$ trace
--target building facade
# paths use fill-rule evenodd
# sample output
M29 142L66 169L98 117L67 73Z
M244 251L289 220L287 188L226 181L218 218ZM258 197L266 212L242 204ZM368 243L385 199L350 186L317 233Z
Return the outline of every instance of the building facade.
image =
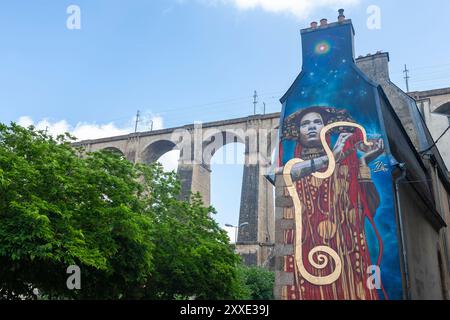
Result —
M449 299L449 261L447 224L450 220L449 207L450 187L445 159L434 142L436 138L427 126L426 119L414 99L392 83L389 78L389 53L380 53L354 59L354 30L350 20L346 20L341 11L337 22L329 24L325 19L302 31L303 63L302 72L282 99L283 109L281 115L278 154L278 167L275 180L276 189L275 256L274 262L276 277L275 295L277 299L294 300L318 300L349 299L356 300ZM447 107L441 101L438 111Z
M418 91L409 93L410 96L416 100L419 109L435 142L439 139L437 146L447 167L450 168L450 133L448 130L444 135L444 133L450 125L450 88L444 88L440 89L424 91Z
M341 14L338 22L330 24L325 20L302 31L303 71L282 99L282 113L203 124L203 134L197 134L195 125L77 143L88 151L115 149L132 162L151 163L167 152L176 149L182 150L178 171L182 184L182 197L188 196L191 191L200 193L207 205L210 200L210 161L215 152L227 143L241 142L246 148L237 249L248 265L269 266L276 271L275 298L284 299L450 299L450 237L446 227L450 222L450 185L448 177L450 133L442 136L449 124L450 88L406 94L389 79L389 54L382 52L354 59L354 25ZM278 170L272 179L276 190L274 200L271 186L264 177L274 148L278 149ZM192 162L198 146L208 150L197 162ZM280 142L272 131L279 127Z

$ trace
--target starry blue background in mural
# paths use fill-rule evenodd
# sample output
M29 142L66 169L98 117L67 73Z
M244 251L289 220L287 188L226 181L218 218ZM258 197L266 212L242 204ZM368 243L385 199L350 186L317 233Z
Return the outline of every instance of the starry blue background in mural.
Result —
M376 139L383 138L386 146L386 154L380 157L370 165L373 181L381 197L381 203L375 215L375 223L382 239L384 247L382 261L380 266L382 282L389 298L397 300L403 299L402 278L400 264L397 223L393 193L392 172L394 161L389 151L388 141L379 116L380 100L377 85L371 82L358 70L354 60L354 50L353 43L354 31L351 22L347 21L343 23L316 30L307 30L302 32L303 63L302 72L287 93L282 99L283 107L281 123L288 117L300 110L314 106L330 107L338 109L345 109L357 123L365 127L369 139ZM366 226L367 239L372 261L378 261L379 244L372 227L367 221ZM294 157L294 152L297 141L282 140L282 166ZM382 164L381 168L375 168L375 163ZM332 143L337 139L333 136ZM380 291L379 297L384 297Z

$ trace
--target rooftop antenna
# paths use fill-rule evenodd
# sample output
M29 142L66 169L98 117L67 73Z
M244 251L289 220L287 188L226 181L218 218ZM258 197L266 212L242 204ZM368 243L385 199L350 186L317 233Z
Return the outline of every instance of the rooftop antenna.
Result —
M266 104L267 103L263 102L263 112L264 116L266 113Z
M409 80L410 78L409 73L409 69L408 71L407 66L405 63L405 68L403 72L405 75L404 80L405 78L407 93L409 93L410 92L409 87Z
M257 102L258 95L256 89L254 92L254 97L253 95L254 101L253 100L254 108L254 115L256 115L256 108L258 101Z
M140 120L140 111L138 110L137 112L135 126L135 133L137 133L138 125L138 124Z

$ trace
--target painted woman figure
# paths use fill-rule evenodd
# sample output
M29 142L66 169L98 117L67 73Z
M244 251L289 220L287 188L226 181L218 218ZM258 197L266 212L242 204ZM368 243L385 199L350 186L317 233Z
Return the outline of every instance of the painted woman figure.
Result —
M324 107L312 107L296 113L285 119L282 130L283 139L296 141L296 145L294 157L303 161L292 168L291 175L301 206L301 257L286 257L285 271L294 273L296 285L288 287L285 293L288 299L313 300L379 300L377 288L372 289L367 286L368 268L373 265L380 265L383 248L374 220L375 213L380 203L379 195L371 179L369 164L384 153L383 139L372 141L371 148L363 144L363 133L360 129L340 127L329 131L326 136L326 142L332 150L336 163L332 176L326 179L315 178L313 174L327 169L329 161L320 137L323 128L335 122L354 122L345 111ZM338 267L336 262L328 256L326 268L318 269L317 265L325 264L324 253L319 254L312 249L324 246L331 249L337 254L341 270L339 276L330 284L325 282L321 284L320 279L324 279ZM368 221L378 238L379 254L378 261L371 261L365 227ZM285 235L286 244L296 244L296 230L289 230ZM319 279L317 283L311 283L305 273ZM302 259L303 274L296 259ZM280 146L281 159L284 151ZM332 148L332 139L337 139Z

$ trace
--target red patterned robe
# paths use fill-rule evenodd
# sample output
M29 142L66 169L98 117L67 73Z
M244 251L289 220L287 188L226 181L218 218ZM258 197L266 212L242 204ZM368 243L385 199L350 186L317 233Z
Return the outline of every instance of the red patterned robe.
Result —
M338 253L342 264L342 273L338 280L332 284L319 286L309 283L300 273L297 268L294 256L285 257L285 272L294 273L295 285L286 287L284 291L285 298L289 300L379 300L377 289L369 289L366 283L368 278L372 274L367 273L368 267L374 264L371 260L367 243L365 228L365 220L369 221L377 234L380 245L380 255L376 265L381 263L382 249L382 243L373 220L379 199L376 189L371 181L369 168L360 166L355 147L362 139L362 134L358 129L355 134L347 140L343 150L346 157L338 163L332 177L322 180L309 175L296 183L296 189L302 205L302 244L303 262L306 269L311 275L321 277L330 275L336 269L332 258L328 257L330 262L326 268L321 270L315 269L308 260L308 255L312 249L318 246L325 246L330 247ZM322 150L303 150L299 143L296 149L296 158L307 160L325 155ZM295 245L295 230L286 230L285 235L285 244ZM284 217L290 220L294 218L293 210L287 210ZM316 263L319 261L314 256Z

